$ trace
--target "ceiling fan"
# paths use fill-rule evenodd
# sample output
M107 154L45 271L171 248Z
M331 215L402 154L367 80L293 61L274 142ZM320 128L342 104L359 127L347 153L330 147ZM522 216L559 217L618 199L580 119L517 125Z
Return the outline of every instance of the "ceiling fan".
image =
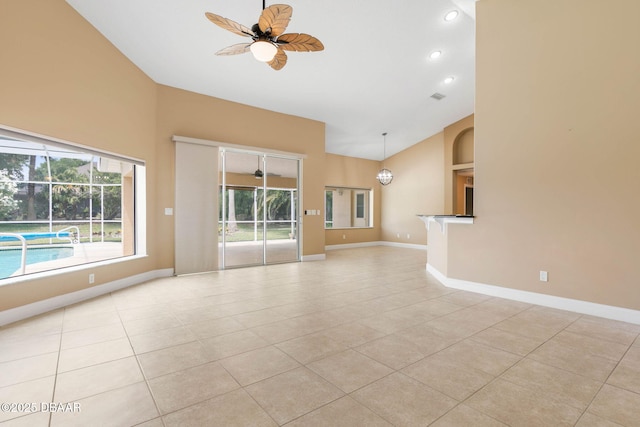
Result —
M253 174L256 179L262 179L264 175L262 170L260 168L260 158L258 158L258 168Z
M261 162L260 161L260 156L258 159L258 166L255 172L247 174L253 176L257 179L263 179L265 173L261 170L260 166ZM281 177L282 175L277 173L269 172L266 175L269 177Z
M231 20L209 12L205 13L206 17L215 24L225 29L241 36L250 37L253 41L249 43L242 43L233 45L220 50L215 55L233 55L245 53L251 51L257 60L268 63L275 70L280 70L286 65L287 59L286 51L297 51L308 52L325 50L323 44L316 38L310 35L302 33L293 33L283 34L292 16L292 7L284 4L275 4L265 8L265 0L263 0L263 10L257 23L250 28Z

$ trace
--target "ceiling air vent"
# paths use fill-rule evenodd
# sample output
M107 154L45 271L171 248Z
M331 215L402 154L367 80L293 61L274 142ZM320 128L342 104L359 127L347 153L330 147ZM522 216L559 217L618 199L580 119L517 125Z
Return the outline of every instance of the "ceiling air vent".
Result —
M435 92L437 93L432 94L430 97L434 99L439 101L445 97L445 95Z

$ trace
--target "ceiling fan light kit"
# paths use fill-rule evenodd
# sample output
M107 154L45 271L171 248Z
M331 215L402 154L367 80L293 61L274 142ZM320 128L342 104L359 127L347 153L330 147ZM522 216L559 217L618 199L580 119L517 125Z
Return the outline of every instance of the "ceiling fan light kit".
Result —
M256 41L250 45L250 49L255 59L261 62L268 62L272 60L275 56L277 52L277 47L270 42L266 41Z
M265 8L265 0L263 0L263 10L257 23L250 28L224 17L208 12L204 14L211 22L235 34L253 39L252 43L241 43L224 48L218 51L215 55L233 55L245 53L251 51L258 61L265 62L275 70L280 70L286 65L287 59L286 51L311 52L324 50L323 44L316 38L304 33L291 33L283 34L292 16L292 7L284 4L275 4Z

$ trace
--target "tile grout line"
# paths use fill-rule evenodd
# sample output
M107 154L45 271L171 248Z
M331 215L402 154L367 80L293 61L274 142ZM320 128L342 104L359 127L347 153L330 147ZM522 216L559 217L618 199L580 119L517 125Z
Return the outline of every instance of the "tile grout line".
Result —
M616 370L624 358L629 352L632 349L633 345L640 335L639 333L627 348L627 349L611 371L607 376L607 377L602 383L598 390L593 396L587 405L585 409L578 420L579 421L588 411L590 407L593 403L604 387L611 376ZM636 392L615 386L615 385L608 384L609 386L618 388L619 389L631 392L637 394Z
M524 356L522 356L521 360L512 366L519 364L535 351L554 338L564 331L569 327L584 317L584 315L580 315L564 327L528 353ZM502 377L507 370L512 369L509 368L496 377L491 381L468 397L462 402L466 401L488 386L496 381L496 380L501 379L517 386L523 387L533 393L540 395L540 393L527 387L517 384ZM604 381L594 395L594 396L581 412L580 416L576 420L576 424L581 419L588 410L591 403L595 398L605 384L606 380ZM596 381L591 378L580 375L562 368L556 367L543 362L535 362L558 369L571 374L578 375L589 380ZM490 416L490 414L480 411L485 415ZM536 306L528 308L530 309L536 307Z
M503 376L504 373L524 360L530 354L543 345L580 318L578 318L539 345L524 356L509 352L509 351L498 349L517 356L521 359L509 367L496 376L489 382L472 393L448 411L440 416L438 419L443 417L453 410L466 402L481 391L485 389L490 385L494 383ZM505 321L533 308L537 306L531 306L526 309L512 315L469 336L457 342L459 343L493 327L500 322ZM470 408L501 423L506 424L506 423L483 411L472 407ZM497 349L498 348L492 346L488 346L481 343L477 343L486 347ZM436 354L446 349L446 348L435 353ZM450 346L448 348L456 344L455 343ZM435 423L438 420L434 420ZM503 379L502 379L504 381L508 381Z
M150 386L139 359L138 354L135 350L130 337L121 315L120 310L114 300L113 302L114 306L122 327L125 333L128 342L136 361L139 370L143 378L148 392L151 397L157 412L160 420L163 426L165 426L163 416L157 403L156 398L153 393ZM110 298L113 298L113 293L109 293ZM152 421L150 420L146 420L142 422Z
M62 317L60 327L60 338L56 363L56 368L54 377L54 381L51 398L51 402L54 402L56 391L58 378L62 347L62 343L64 334L64 321L67 314L67 308L65 307L62 313ZM48 426L51 427L53 415L53 412L49 412L49 417Z

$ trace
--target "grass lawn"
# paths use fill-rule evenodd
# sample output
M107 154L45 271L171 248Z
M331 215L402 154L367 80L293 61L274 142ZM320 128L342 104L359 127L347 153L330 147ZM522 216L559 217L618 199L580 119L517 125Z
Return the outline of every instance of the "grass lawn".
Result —
M237 230L226 234L226 241L230 242L254 241L255 237L254 228L253 224L245 224L241 223L237 225ZM267 237L268 240L275 240L290 239L291 227L289 223L285 223L281 224L268 224ZM258 224L257 236L257 240L262 240L263 236L263 230L261 224Z
M49 224L32 224L10 223L0 224L0 232L19 233L49 232ZM121 223L104 223L104 242L121 242ZM88 223L69 223L65 224L53 224L53 233L70 226L77 226L80 231L80 243L89 243L90 228ZM100 231L100 223L93 223L93 242L101 241ZM47 238L28 241L31 244L49 244L49 239ZM0 246L21 246L20 241L12 241L10 242L1 242ZM54 242L58 240L54 238Z
M0 225L0 232L20 233L49 232L49 228L48 224L32 224L6 223ZM235 231L226 233L226 242L231 242L254 241L255 237L253 224L239 223ZM281 240L290 239L291 227L289 223L273 223L268 225L267 236L268 240ZM104 223L104 242L121 242L121 223ZM81 236L80 243L89 243L89 223L69 223L67 224L53 224L53 233L71 225L78 226ZM94 223L93 232L93 242L101 241L100 230L100 224ZM29 244L49 244L49 238L30 240ZM0 242L0 246L20 246L20 241L11 241L9 242ZM257 240L263 239L263 230L260 223L257 232Z

